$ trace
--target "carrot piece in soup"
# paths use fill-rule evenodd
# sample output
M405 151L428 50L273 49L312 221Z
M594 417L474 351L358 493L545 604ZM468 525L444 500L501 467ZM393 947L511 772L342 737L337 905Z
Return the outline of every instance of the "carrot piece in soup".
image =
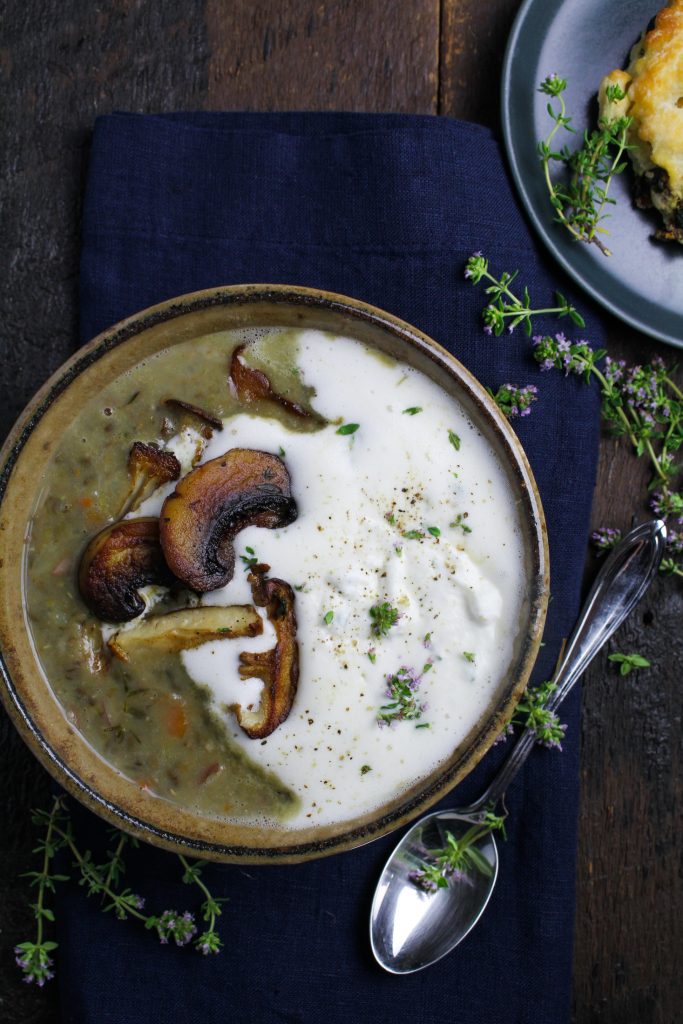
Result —
M198 784L202 785L220 770L221 766L219 762L213 762L203 769L200 773L197 780Z
M170 737L180 739L184 737L187 730L187 726L188 722L185 707L185 703L181 698L175 697L171 697L166 707L164 715L165 726L167 733Z

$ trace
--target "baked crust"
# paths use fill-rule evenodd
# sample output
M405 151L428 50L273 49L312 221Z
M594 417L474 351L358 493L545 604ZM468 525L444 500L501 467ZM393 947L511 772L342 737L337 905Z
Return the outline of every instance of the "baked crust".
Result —
M607 121L625 114L633 118L628 140L632 148L629 153L638 179L634 196L638 206L656 206L664 220L664 229L658 236L683 242L683 0L672 0L657 15L653 26L632 49L627 71L612 71L602 82L599 93L601 118ZM626 95L624 100L609 102L606 93L607 85L619 85Z

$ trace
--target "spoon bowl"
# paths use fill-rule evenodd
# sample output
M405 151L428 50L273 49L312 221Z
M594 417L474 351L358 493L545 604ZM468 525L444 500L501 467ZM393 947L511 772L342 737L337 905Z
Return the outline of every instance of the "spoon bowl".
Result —
M529 726L523 730L513 749L484 793L470 807L435 812L417 822L399 842L384 867L373 900L370 923L371 948L379 964L392 974L407 974L420 970L443 958L463 940L476 925L489 901L498 875L498 853L492 833L486 826L486 810L494 810L536 743L537 735ZM666 528L663 522L655 519L631 530L610 554L598 573L554 677L552 690L543 707L554 713L592 660L644 594L658 570L665 549ZM488 864L490 872L479 858L480 869L470 863L465 873L440 878L440 885L431 893L421 888L415 873L432 864L438 869L436 855L448 845L449 835L460 840L473 825L483 826L482 833L472 844Z
M493 833L488 833L474 844L491 868L491 875L478 871L472 871L457 879L451 878L446 887L427 893L412 881L411 875L423 865L431 850L445 847L449 833L460 840L476 819L454 810L435 812L418 821L403 838L391 854L382 873L373 903L371 918L371 943L374 956L389 973L401 974L413 973L439 960L464 939L476 924L487 906L497 880L499 859Z

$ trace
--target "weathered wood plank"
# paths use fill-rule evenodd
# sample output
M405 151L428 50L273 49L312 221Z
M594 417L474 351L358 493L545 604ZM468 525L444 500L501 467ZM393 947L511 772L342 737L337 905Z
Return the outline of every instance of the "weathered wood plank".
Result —
M576 1020L618 1023L635 1019L641 1024L665 1024L678 1018L683 989L676 951L683 950L683 884L680 852L683 847L683 732L683 691L680 686L683 644L680 627L683 614L683 592L679 580L658 580L641 605L620 630L604 656L586 674L583 685L582 754L582 807L580 830L574 976ZM602 444L593 513L594 528L605 525L627 530L634 514L642 519L648 515L647 488L651 475L646 459L635 459L626 441L605 438ZM673 352L612 321L608 338L609 351L631 363L648 363L655 354L673 363ZM622 678L606 656L616 651L642 653L653 667Z
M480 122L495 127L499 118L499 83L502 60L509 31L520 4L517 0L442 0L438 113L443 115Z
M72 353L77 344L77 303L80 208L90 133L96 116L117 109L144 111L200 107L206 92L208 53L200 0L175 1L162 4L142 4L129 0L93 4L85 0L49 3L30 0L6 6L0 29L0 92L3 112L0 157L0 198L3 209L3 229L0 235L0 261L4 274L0 303L3 379L13 381L0 408L0 431L3 437L40 382Z
M4 382L0 429L4 433L36 387L75 348L77 313L78 221L89 135L95 116L112 110L239 109L349 109L439 113L497 124L499 70L506 39L520 0L410 0L392 5L384 0L258 0L232 4L217 0L168 0L162 5L129 0L67 0L60 4L28 0L5 10L0 39L0 90L4 113L0 151L0 199L5 210L0 255L5 274L0 313ZM681 659L681 588L663 582L616 641L621 649L638 649L653 661L654 671L622 680L604 658L586 679L583 733L583 788L575 969L576 1020L664 1024L676 1019L681 996L674 951L683 945L676 909L681 903L682 816L674 811L681 803L681 697L675 674ZM54 1019L51 1005L19 983L9 947L31 925L14 879L32 848L25 807L45 794L44 775L4 721L0 744L0 768L14 796L5 809L15 828L6 832L0 855L0 897L5 911L0 944L0 1015L7 1024L30 1020L44 1024ZM643 511L644 471L622 444L603 443L594 524L626 526L632 510ZM610 351L640 362L661 349L612 321Z
M3 400L0 404L0 437L4 435L37 387L77 346L79 220L90 133L96 116L118 109L153 111L192 109L339 109L437 112L439 0L412 0L396 6L381 0L304 3L293 0L228 3L221 0L169 0L162 4L123 0L65 0L61 3L28 0L6 6L0 27L0 99L4 115L0 127L0 200L3 210L0 255L5 277L0 299ZM47 778L0 711L0 768L4 819L12 823L0 842L0 902L4 908L0 939L0 1017L5 1024L52 1024L58 1019L53 989L42 992L23 985L12 954L13 944L34 934L27 887L16 879L26 867L33 844L28 808L48 803Z
M404 0L400 3L388 3L384 0L342 0L332 3L310 1L277 3L261 0L248 4L233 4L218 0L206 0L206 25L211 56L207 100L210 108L257 110L307 109L436 113L437 101L439 28L439 0Z

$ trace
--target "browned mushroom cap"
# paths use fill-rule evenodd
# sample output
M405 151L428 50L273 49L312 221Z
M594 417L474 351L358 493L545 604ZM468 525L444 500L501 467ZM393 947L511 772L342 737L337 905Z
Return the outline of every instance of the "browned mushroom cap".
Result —
M234 350L231 359L229 375L229 380L232 384L240 401L247 403L262 400L273 401L294 416L324 425L327 421L312 409L306 409L298 403L284 397L274 390L266 374L245 364L242 358L246 345L241 345Z
M232 542L236 534L246 526L253 525L272 529L289 525L298 517L296 503L291 496L289 475L283 462L276 455L248 449L231 449L222 456L200 466L184 477L165 501L160 515L160 541L166 561L172 572L190 588L201 593L227 585L234 573L235 554Z
M276 646L270 651L254 653L245 651L240 654L240 674L242 678L260 678L264 684L258 711L251 711L236 703L230 707L243 731L252 739L262 739L268 736L285 721L291 710L297 689L299 673L299 660L296 636L297 626L294 607L295 600L292 588L285 581L268 578L252 571L248 578L251 585L254 604L266 608L268 618L274 627L277 639Z
M147 443L136 441L131 447L128 460L128 469L131 482L131 486L125 502L121 511L120 516L137 507L161 485L180 478L181 467L177 457L171 451L165 451Z
M174 580L165 563L159 541L158 519L142 517L118 522L104 529L91 540L83 553L79 569L79 588L86 605L102 620L113 622L129 621L142 613L146 605L138 593L140 587L150 584L170 585Z

